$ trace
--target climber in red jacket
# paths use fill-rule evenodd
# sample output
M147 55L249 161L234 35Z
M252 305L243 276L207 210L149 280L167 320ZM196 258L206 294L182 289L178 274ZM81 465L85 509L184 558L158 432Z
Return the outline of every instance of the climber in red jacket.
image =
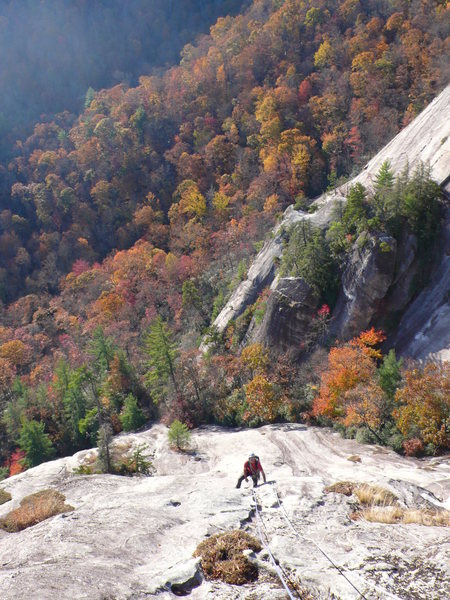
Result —
M244 463L244 472L239 478L237 483L236 488L240 488L242 482L245 478L246 482L249 475L253 481L253 487L257 487L258 481L261 473L266 484L266 477L263 469L259 459L254 453L250 453L248 460Z

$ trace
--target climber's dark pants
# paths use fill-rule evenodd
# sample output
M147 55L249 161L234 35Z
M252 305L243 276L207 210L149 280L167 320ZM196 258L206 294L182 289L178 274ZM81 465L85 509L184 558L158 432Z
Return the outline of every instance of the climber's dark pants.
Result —
M257 487L258 480L259 478L259 474L254 474L256 475L251 475L251 477L253 481L253 487ZM244 474L240 476L237 483L236 488L240 488L243 480L246 478L246 475Z

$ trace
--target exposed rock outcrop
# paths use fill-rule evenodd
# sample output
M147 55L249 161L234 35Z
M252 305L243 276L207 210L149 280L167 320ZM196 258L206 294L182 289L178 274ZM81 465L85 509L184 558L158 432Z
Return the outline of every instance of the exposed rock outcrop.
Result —
M406 355L418 359L423 359L429 356L438 360L450 360L450 208L446 213L445 226L442 231L440 259L428 285L417 297L409 307L403 316L391 343L397 350L399 354Z
M317 544L369 600L449 597L449 567L447 558L450 548L447 528L351 521L349 515L354 510L355 498L324 491L327 486L341 480L381 485L396 495L403 506L450 508L449 465L442 459L406 459L385 448L362 445L324 429L310 428L297 424L276 425L242 431L210 427L193 432L194 453L184 455L169 450L166 427L158 425L143 433L118 436L116 443L147 443L155 472L153 477L121 477L113 475L76 475L71 472L92 450L41 465L0 483L13 497L0 507L0 518L17 505L24 496L49 487L62 492L75 511L53 517L12 535L0 529L0 587L2 600L34 599L39 600L142 600L152 598L167 600L187 593L192 600L227 600L234 599L283 600L286 596L265 550L257 555L260 579L243 587L202 580L198 563L191 554L208 535L241 528L258 538L258 525L251 488L246 483L238 491L234 486L249 450L257 450L270 483L256 489L259 510L271 552L291 581L299 580L319 600L334 596L347 600L361 598L318 549ZM360 464L347 460L351 455L360 457Z
M273 281L275 273L275 259L282 255L283 243L281 230L277 228L274 238L267 242L257 256L248 271L246 280L239 284L217 317L214 322L214 326L219 332L223 332L230 321L236 319L246 308L254 302L261 291Z
M277 280L269 297L262 321L258 326L253 319L244 343L260 342L270 347L275 347L282 351L287 349L300 351L305 345L305 336L310 329L312 317L317 307L318 297L302 278L286 277Z
M173 593L178 596L186 596L195 588L202 584L203 578L199 558L192 558L177 564L168 569L160 578L154 581L153 588L149 588L148 593L155 595L163 591L168 591Z
M312 214L297 211L291 206L286 209L283 219L274 230L272 239L266 242L263 248L257 255L248 271L246 280L240 283L214 322L214 326L219 332L223 332L230 321L236 319L248 306L254 302L261 291L273 282L275 275L275 262L283 253L283 240L284 232L296 223L302 220L307 220L319 227L325 226L329 221L332 210L332 205L323 208Z
M412 298L413 292L413 281L418 272L417 249L417 237L412 234L405 234L397 245L397 251L395 273L391 288L383 301L385 314L392 315L403 311Z
M357 238L354 248L342 277L342 287L333 316L330 332L340 339L348 339L358 334L369 325L377 309L380 302L385 296L392 282L394 275L397 244L395 239L389 236L374 236L363 233Z
M247 280L240 284L213 323L220 333L224 331L229 321L240 315L255 299L260 292L273 281L275 274L275 262L283 252L282 231L301 220L307 220L319 227L325 228L332 219L335 202L345 202L346 195L350 186L358 182L370 188L383 162L388 159L395 174L401 171L408 165L411 169L420 162L429 164L432 176L441 186L450 188L450 121L448 117L450 106L450 84L429 106L373 158L369 161L360 174L347 183L332 191L324 194L315 200L316 212L312 214L297 211L291 206L286 210L282 221L273 232L273 237L258 254L249 270ZM402 310L409 301L409 284L414 274L411 263L407 268L408 258L405 256L403 273L397 272L396 296L391 297L392 310ZM416 336L429 338L437 320L428 322L432 316L429 312L423 324L424 314L419 318L420 311L416 311L415 316L410 319L408 329L410 341ZM437 301L428 305L428 309L440 311L438 321L445 319L445 326L450 332L450 316L445 308L441 298L437 299L437 290L430 293ZM420 351L411 346L408 350L408 343L405 337L403 346L405 352L418 356L426 350L424 345ZM440 277L445 276L449 268L443 264L440 268ZM428 333L424 333L419 327L425 327ZM435 332L442 337L440 329ZM414 320L419 326L414 329ZM450 343L445 342L450 349Z

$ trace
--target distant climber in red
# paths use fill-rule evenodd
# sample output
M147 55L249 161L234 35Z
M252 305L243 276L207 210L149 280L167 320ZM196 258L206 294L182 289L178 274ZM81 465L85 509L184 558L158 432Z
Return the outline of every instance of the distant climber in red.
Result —
M264 483L266 483L266 477L258 456L257 456L252 452L249 456L248 460L244 463L244 472L239 478L237 483L236 488L240 488L242 482L245 478L246 482L249 475L253 481L253 487L257 487L258 482L261 473L263 477Z

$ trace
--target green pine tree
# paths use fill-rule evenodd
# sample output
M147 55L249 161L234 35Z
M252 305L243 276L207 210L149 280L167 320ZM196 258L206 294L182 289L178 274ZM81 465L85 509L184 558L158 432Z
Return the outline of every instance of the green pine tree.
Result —
M112 473L112 466L110 448L110 444L112 440L113 434L112 428L109 423L105 423L100 426L97 439L98 447L98 460L101 469L103 473Z
M87 401L85 392L83 386L86 380L86 372L84 368L80 368L73 370L69 370L67 384L63 397L64 414L65 424L69 438L76 450L85 437L81 432L79 425L80 421L86 417Z
M379 220L385 230L394 235L398 235L400 223L399 222L401 202L399 193L398 186L394 185L395 181L394 174L391 169L389 160L385 160L382 164L375 178L373 203L375 215Z
M87 109L91 106L91 104L95 97L95 91L90 85L86 93L84 106L86 110Z
M347 197L347 201L343 213L342 221L347 232L353 234L358 234L367 229L367 222L369 215L369 208L366 199L366 192L364 186L360 182L351 187Z
M192 279L188 279L184 281L182 288L182 304L183 308L187 309L192 308L196 311L203 317L202 304L202 300L198 289Z
M9 391L10 399L6 405L3 415L2 420L6 428L9 439L17 439L20 433L22 426L22 416L29 404L29 388L17 377Z
M379 384L388 397L392 400L394 399L395 393L400 384L402 379L401 370L403 362L402 359L397 360L396 357L395 350L391 349L388 354L384 357L383 361L378 370Z
M338 281L336 264L332 257L326 240L321 230L312 227L309 223L303 221L291 230L288 244L283 255L281 269L282 273L290 276L301 277L311 286L322 300L333 306L336 298Z
M45 432L45 427L43 423L32 420L30 421L24 420L18 441L20 449L26 452L26 463L28 467L33 467L54 457L54 449L49 437Z
M175 420L171 425L168 432L168 437L170 445L181 451L185 451L189 447L190 439L190 433L188 428L185 424L180 422L179 420Z
M177 355L176 345L173 340L171 332L167 325L159 315L152 324L145 339L145 350L148 357L147 365L148 369L146 376L146 381L150 388L151 393L155 401L161 400L166 394L167 384L171 382L176 392L178 389L175 373L175 362Z
M96 368L99 369L103 373L109 369L111 361L112 361L117 351L117 346L111 338L106 337L102 328L100 326L94 330L91 342L89 343L88 354L93 358Z
M125 399L123 408L119 417L123 427L124 431L130 431L135 430L142 426L145 422L145 417L142 411L137 404L137 400L131 393Z
M394 182L394 174L391 168L390 161L386 159L382 164L378 173L375 178L375 183L374 187L376 192L378 192L389 189L392 189Z

